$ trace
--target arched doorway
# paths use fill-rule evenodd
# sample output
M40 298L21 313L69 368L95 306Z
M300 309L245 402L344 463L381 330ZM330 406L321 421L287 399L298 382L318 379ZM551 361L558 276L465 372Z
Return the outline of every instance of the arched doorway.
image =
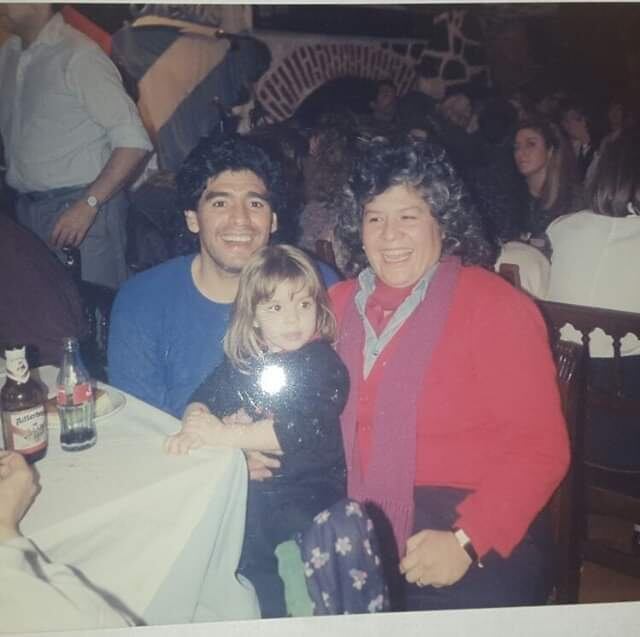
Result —
M304 99L298 107L294 117L304 126L312 127L322 114L331 111L346 109L356 114L369 113L369 103L375 96L376 81L369 78L349 76L334 79L325 83Z

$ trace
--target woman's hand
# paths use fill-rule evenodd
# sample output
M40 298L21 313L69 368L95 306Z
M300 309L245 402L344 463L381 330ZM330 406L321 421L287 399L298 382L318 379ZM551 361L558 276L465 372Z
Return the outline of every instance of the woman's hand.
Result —
M400 570L409 583L416 583L420 586L432 585L437 588L454 584L464 576L473 562L451 531L423 530L407 539L407 553L400 563Z

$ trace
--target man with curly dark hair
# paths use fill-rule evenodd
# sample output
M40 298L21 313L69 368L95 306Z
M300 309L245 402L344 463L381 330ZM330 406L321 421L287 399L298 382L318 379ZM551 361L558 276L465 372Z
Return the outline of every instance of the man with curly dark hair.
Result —
M231 305L236 296L240 273L244 265L257 250L267 244L278 223L277 211L281 210L286 201L281 166L257 145L238 136L223 139L206 138L189 154L177 176L178 196L189 230L199 237L199 252L178 257L144 272L127 282L119 292L112 310L108 357L109 379L112 384L180 418L192 393L223 359L222 340L227 327ZM323 269L326 285L336 281L336 274Z
M476 211L461 180L442 148L430 143L395 145L379 141L366 148L345 191L345 210L337 230L353 250L353 263L361 269L357 278L335 285L330 292L339 325L337 349L348 369L353 384L342 418L350 497L367 503L381 542L395 607L411 610L519 605L545 603L550 587L550 533L545 521L545 506L566 471L569 459L568 442L545 325L533 301L484 267L494 263L494 250L485 238Z

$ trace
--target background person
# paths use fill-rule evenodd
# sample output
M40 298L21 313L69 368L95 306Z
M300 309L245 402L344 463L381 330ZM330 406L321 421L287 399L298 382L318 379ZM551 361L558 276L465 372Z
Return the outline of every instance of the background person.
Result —
M551 264L541 250L525 242L513 240L501 243L499 255L494 267L495 272L499 272L502 264L510 264L517 265L519 269L519 275L521 288L535 297L541 299L546 299L548 290L551 268Z
M525 223L525 239L548 254L548 241L544 233L550 222L559 216L582 209L584 202L583 192L577 177L574 157L567 141L558 126L546 120L530 120L519 124L515 132L514 149L514 157L517 168L526 181L529 194L528 214Z
M339 113L328 113L321 117L318 124L312 131L309 144L309 152L304 162L306 202L299 219L300 233L298 245L313 254L316 250L316 241L321 240L328 241L332 244L336 265L340 271L344 272L347 264L348 256L336 239L334 231L340 210L337 193L340 193L352 169L353 153L356 136L356 127L347 115Z
M0 450L0 632L20 632L127 627L132 622L112 607L66 566L53 563L46 558L31 541L20 535L18 524L31 504L38 490L37 482L33 471L19 453Z
M8 215L0 212L0 288L2 292L2 310L0 314L0 349L8 344L23 343L29 347L29 354L37 357L30 360L32 366L52 364L59 365L62 359L63 336L74 336L81 340L87 336L88 328L79 294L71 276L40 239L27 229L13 221Z
M545 602L551 586L551 537L543 509L568 468L569 450L545 324L533 302L491 272L477 266L493 263L494 255L483 236L477 216L462 183L442 149L430 144L395 145L373 143L356 166L347 194L352 203L341 219L339 230L365 268L356 279L337 284L330 292L338 322L338 351L350 372L351 393L342 418L350 498L367 502L379 536L396 607L412 610L537 604ZM393 580L399 565L405 581Z
M601 136L597 130L597 120L589 111L587 107L576 100L566 101L562 108L562 127L569 139L576 161L578 179L588 188L593 178L599 156L598 150Z
M630 132L606 145L595 174L590 208L558 218L547 229L553 251L548 297L552 301L640 313L640 269L637 264L640 251L640 137ZM594 410L594 415L587 424L585 435L585 451L587 459L598 464L625 469L640 470L640 427L636 418L620 415L613 420L611 415ZM595 330L590 338L590 382L608 388L612 372L613 348L609 337ZM638 336L629 334L622 339L621 351L625 382L624 393L633 399L640 395L640 343ZM572 338L571 332L563 331L563 337Z
M614 96L609 100L607 109L606 122L607 131L601 142L599 151L601 155L608 144L619 139L636 126L634 114L633 110L627 100Z
M513 136L518 124L517 111L508 100L501 98L494 98L485 102L479 113L477 137L480 143L479 157L470 172L468 183L476 206L490 239L502 243L518 238L525 230L529 200L527 185L518 171L513 158Z
M19 221L55 249L70 245L81 249L82 279L115 288L128 276L125 258L127 200L123 190L152 146L142 125L135 106L126 94L116 68L99 46L68 25L50 4L26 3L7 3L0 6L9 29L14 35L0 47L0 84L3 90L0 105L0 132L3 138L7 165L6 182L18 192L17 211Z
M397 112L398 100L397 89L392 79L382 79L375 83L373 99L369 103L370 113L363 115L359 118L359 127L373 135L391 136L397 131Z

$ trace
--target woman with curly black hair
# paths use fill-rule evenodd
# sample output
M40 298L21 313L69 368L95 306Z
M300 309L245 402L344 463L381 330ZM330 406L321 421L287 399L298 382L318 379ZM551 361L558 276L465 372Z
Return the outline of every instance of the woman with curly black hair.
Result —
M352 386L342 421L350 497L367 502L386 556L385 571L392 589L395 607L413 610L545 603L550 587L550 538L544 508L569 465L568 443L545 326L533 301L484 268L494 263L494 250L485 238L474 207L461 180L442 148L425 142L396 146L379 140L366 148L345 191L345 209L337 230L353 252L352 262L359 277L335 285L330 292L339 324L338 351L349 370Z

